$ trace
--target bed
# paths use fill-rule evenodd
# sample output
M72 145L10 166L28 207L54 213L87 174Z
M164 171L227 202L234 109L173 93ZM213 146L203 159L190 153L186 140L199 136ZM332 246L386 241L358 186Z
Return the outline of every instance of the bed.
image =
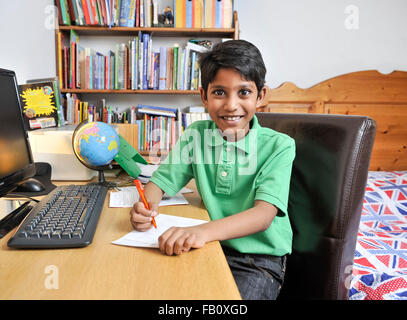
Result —
M359 228L352 274L350 283L349 300L407 300L407 171L379 172L370 170L368 178Z
M349 300L407 300L407 72L397 71L387 75L374 71L360 71L339 76L322 82L310 88L302 89L289 82L273 89L268 88L264 105L257 111L274 112L314 113L365 115L375 119L377 123L377 132L372 154L358 233L353 266L348 271Z

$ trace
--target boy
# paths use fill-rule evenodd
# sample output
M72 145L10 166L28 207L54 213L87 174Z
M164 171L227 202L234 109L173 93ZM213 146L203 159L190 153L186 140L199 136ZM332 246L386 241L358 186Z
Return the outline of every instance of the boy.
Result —
M210 222L197 226L185 228L172 227L159 237L160 251L168 255L180 254L194 248L200 248L208 242L216 240L220 241L240 292L243 299L276 299L284 278L286 255L291 253L292 232L287 214L287 206L292 163L295 156L295 147L294 140L283 134L260 126L255 115L256 108L260 106L266 91L264 85L266 70L259 50L249 42L241 40L231 40L217 45L211 51L201 55L200 60L202 87L200 91L202 101L209 113L212 121L207 120L195 122L189 126L168 156L153 175L145 189L146 197L150 205L151 211L147 210L141 202L135 203L130 213L133 227L141 231L151 228L151 216L157 215L158 204L164 192L172 196L194 177L199 193L211 218Z

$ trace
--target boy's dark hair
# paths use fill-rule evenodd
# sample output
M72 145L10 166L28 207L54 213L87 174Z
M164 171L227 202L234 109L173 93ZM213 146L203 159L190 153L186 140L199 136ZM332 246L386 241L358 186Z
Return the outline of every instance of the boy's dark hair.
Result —
M266 71L266 68L261 54L257 47L245 40L231 40L214 45L213 50L200 54L199 60L201 71L201 84L206 96L209 83L212 82L220 68L232 68L238 71L245 80L254 81L256 85L258 92L264 87Z

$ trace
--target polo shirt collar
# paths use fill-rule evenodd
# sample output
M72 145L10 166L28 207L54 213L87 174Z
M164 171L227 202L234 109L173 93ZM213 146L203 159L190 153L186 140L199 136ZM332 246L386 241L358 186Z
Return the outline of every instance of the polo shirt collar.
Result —
M258 122L256 115L255 114L251 122L251 127L248 133L245 137L241 139L236 142L229 142L224 139L221 132L214 121L212 121L212 125L211 129L214 130L214 134L212 138L207 140L208 145L213 147L226 145L227 146L232 146L248 154L250 149L249 146L249 141L251 141L252 136L256 134L255 131L257 131L261 128Z

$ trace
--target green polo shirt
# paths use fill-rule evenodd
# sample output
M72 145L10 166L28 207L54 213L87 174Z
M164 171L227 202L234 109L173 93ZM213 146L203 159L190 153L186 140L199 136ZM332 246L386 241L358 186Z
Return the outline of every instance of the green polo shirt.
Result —
M292 232L287 212L289 189L292 165L295 155L295 141L287 135L260 126L255 115L249 133L242 139L236 142L229 142L224 139L221 132L213 121L207 120L194 122L187 128L167 157L153 174L150 181L154 183L170 196L174 195L194 177L197 189L212 220L223 218L243 211L253 207L255 200L262 200L270 203L278 208L278 213L267 230L240 238L222 241L223 245L229 246L242 253L254 253L280 256L291 253L292 239Z

